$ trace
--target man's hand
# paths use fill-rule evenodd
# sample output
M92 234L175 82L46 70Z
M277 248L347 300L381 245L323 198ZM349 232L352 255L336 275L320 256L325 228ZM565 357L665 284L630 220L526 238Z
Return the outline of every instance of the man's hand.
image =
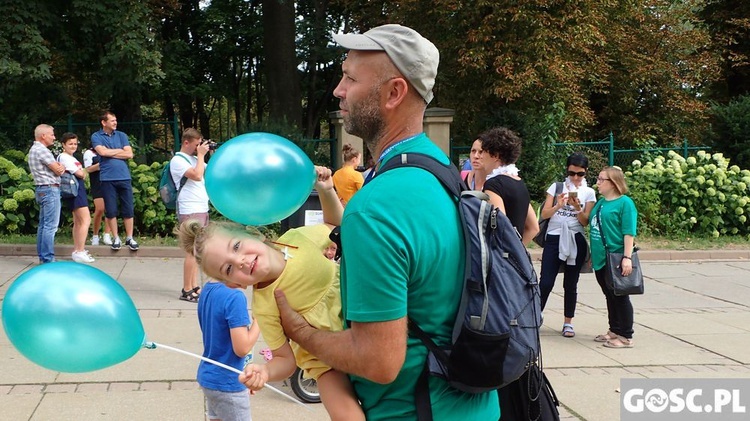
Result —
M312 331L309 329L315 329L298 313L289 305L284 293L281 290L277 289L274 293L279 311L282 326L286 336L304 347L303 344L306 336L309 336Z
M197 156L203 156L205 157L209 150L209 142L204 140L201 140L197 146L196 149Z
M62 163L58 162L53 162L55 163L50 164L49 168L58 176L62 175L66 170L64 165Z

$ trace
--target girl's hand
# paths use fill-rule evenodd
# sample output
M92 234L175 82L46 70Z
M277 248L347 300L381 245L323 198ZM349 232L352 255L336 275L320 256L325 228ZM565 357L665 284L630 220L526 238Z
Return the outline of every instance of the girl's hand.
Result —
M623 258L621 261L621 272L623 276L628 276L632 271L632 260L628 258Z
M245 368L243 373L239 375L239 381L245 385L249 389L254 392L262 389L268 380L269 376L268 369L265 364L248 364Z
M314 188L319 192L327 190L332 190L334 187L332 177L332 172L329 168L321 166L315 166L316 178Z
M567 195L564 193L560 193L562 194L558 195L556 203L556 209L560 209L564 206L566 201L567 201Z

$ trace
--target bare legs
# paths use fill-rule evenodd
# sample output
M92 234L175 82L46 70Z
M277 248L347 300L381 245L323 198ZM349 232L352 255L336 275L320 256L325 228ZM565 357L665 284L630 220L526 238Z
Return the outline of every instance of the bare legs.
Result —
M329 370L320 376L317 381L318 386L322 401L332 421L365 421L365 416L356 396L352 385L346 374L335 370Z
M73 227L72 232L75 252L80 252L84 251L86 240L91 219L88 207L81 207L73 210Z
M105 209L104 204L103 198L94 198L94 204L93 229L93 235L98 236L101 227ZM104 225L104 233L109 233L111 232L110 228L106 222Z

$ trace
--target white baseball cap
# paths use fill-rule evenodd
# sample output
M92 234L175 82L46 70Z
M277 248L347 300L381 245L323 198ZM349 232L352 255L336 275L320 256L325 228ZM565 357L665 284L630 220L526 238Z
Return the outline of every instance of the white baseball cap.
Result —
M434 86L439 62L439 51L432 42L423 37L413 29L397 24L386 24L369 30L363 34L333 34L334 40L343 47L352 50L377 51L384 51L403 75L428 104L434 97L432 90Z

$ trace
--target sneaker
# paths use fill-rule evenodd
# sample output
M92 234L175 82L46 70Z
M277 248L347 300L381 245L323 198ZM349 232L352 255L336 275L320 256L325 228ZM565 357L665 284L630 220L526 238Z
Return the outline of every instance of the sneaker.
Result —
M121 244L120 239L118 236L117 238L115 238L114 242L112 242L110 247L111 247L112 250L118 250L121 248ZM105 242L106 244L106 241Z
M85 251L74 252L72 253L72 257L73 261L80 263L92 263L96 260L91 256L89 255L87 251L83 250Z
M130 249L132 251L137 251L139 248L139 246L135 239L131 238L132 239L127 239L125 243Z
M111 245L113 244L111 236L112 235L108 233L104 233L103 235L103 239L102 240L105 245Z
M100 244L99 240L99 236L97 235L93 235L91 239L91 245L93 246L97 246Z

